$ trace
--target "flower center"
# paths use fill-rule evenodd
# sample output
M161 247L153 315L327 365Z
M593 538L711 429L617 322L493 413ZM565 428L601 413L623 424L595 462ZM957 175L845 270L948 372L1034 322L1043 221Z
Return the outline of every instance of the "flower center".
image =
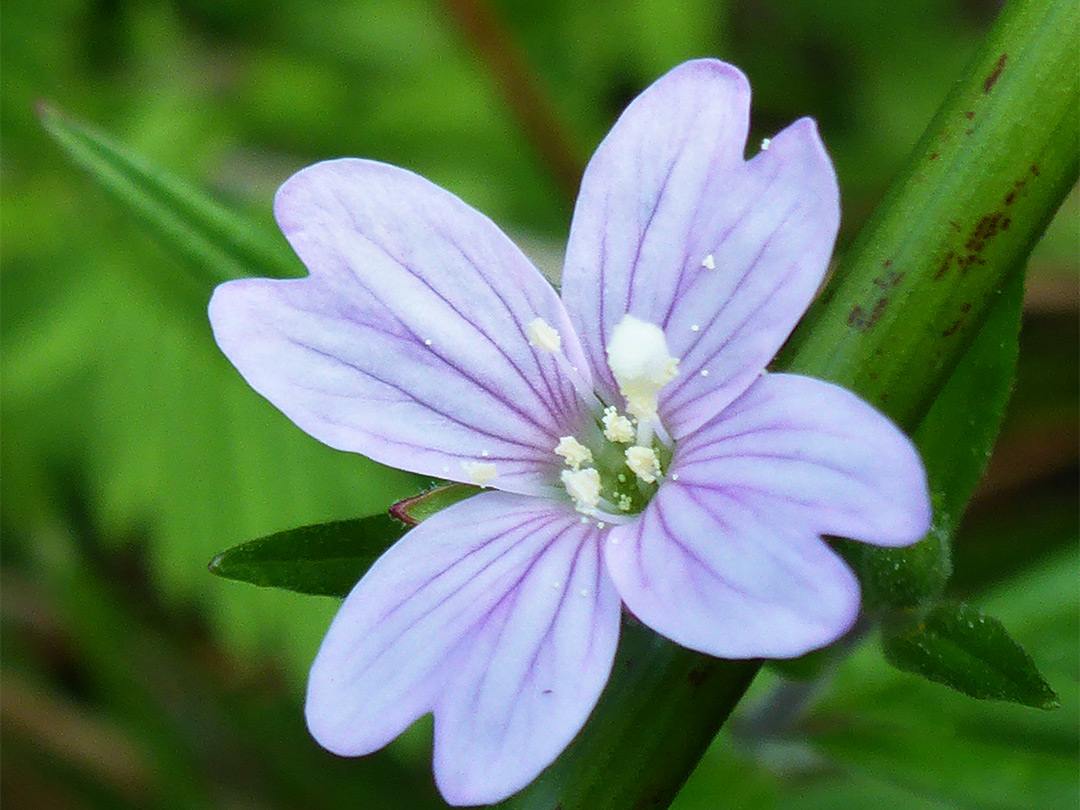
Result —
M578 511L587 516L626 516L639 513L654 495L665 474L673 452L664 432L658 417L658 394L677 374L679 360L670 354L663 331L657 326L627 314L614 329L607 348L608 364L625 401L625 413L613 405L607 405L600 416L578 436L562 436L552 451L561 458L566 468L561 472L561 482ZM539 318L528 325L532 345L549 353L558 354L561 342L557 332Z

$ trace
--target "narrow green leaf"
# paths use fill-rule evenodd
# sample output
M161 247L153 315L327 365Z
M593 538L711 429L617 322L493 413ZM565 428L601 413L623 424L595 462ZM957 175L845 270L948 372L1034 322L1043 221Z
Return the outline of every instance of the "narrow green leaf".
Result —
M886 627L882 645L887 660L898 668L947 686L975 698L1007 701L1047 710L1059 706L1057 696L1039 673L1032 659L1008 634L1000 622L965 604L938 604L920 621L909 626Z
M1014 272L996 298L971 346L913 434L926 466L934 502L936 527L950 534L954 532L974 491L985 470L1012 392L1019 353L1019 340L1025 284L1023 272Z
M389 514L310 525L282 531L238 545L218 554L209 564L209 571L225 578L307 594L344 597L380 555L402 536L412 526L453 504L479 493L480 488L462 484L445 484L398 502L391 507Z
M368 517L313 525L283 531L236 546L217 555L209 564L210 571L225 578L307 594L344 597L379 556L408 530L401 522L388 515L376 515Z
M205 193L135 156L106 134L59 111L43 102L38 107L38 115L46 131L76 163L86 170L119 202L130 210L195 274L198 281L208 289L224 281L246 276L291 277L301 274L302 269L281 240L277 240L261 226L211 198Z
M408 525L416 525L439 511L483 491L479 487L457 483L450 483L437 486L410 498L398 502L391 507L391 514L399 520Z

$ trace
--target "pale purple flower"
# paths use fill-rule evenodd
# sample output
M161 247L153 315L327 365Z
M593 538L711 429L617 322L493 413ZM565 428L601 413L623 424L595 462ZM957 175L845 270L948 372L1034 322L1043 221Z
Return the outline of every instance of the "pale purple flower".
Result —
M311 166L284 183L275 200L276 220L312 275L299 281L241 280L218 287L209 310L217 342L251 385L309 434L329 445L421 474L491 487L414 527L374 565L345 600L312 667L306 717L314 738L334 753L359 756L382 748L421 715L434 713L434 771L441 792L452 805L491 803L521 789L558 756L582 726L609 678L624 604L641 621L681 645L727 658L793 657L830 643L850 627L860 606L857 580L821 537L834 534L886 547L913 543L929 529L926 478L914 447L889 420L847 390L803 376L762 372L819 289L831 252L839 219L836 177L811 119L798 120L745 162L750 92L746 78L732 66L705 60L682 64L630 104L589 164L575 210L559 296L499 229L467 204L410 172L366 160L337 160Z

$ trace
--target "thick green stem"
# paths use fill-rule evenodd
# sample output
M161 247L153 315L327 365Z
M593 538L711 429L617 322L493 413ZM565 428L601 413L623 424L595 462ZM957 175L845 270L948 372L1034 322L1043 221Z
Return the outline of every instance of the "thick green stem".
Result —
M1028 255L1076 178L1078 169L1080 46L1080 7L1071 0L1011 0L917 145L910 162L863 229L828 288L801 323L777 365L834 381L861 393L909 430L919 423L1010 277L1022 271Z
M1078 107L1077 68L1080 11L1073 0L1012 0L924 135L906 172L893 186L830 284L778 361L777 366L841 383L872 400L909 430L919 423L963 356L1000 291L1022 271L1026 257L1077 176ZM610 685L580 736L538 781L502 805L513 810L633 810L667 807L757 672L758 662L723 661L683 650L628 620Z

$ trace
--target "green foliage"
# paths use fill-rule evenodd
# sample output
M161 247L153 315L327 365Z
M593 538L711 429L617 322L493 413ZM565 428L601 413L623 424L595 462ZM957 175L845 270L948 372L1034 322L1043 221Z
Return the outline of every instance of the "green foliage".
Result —
M996 299L972 343L913 434L926 467L934 510L934 528L924 540L909 548L885 549L850 543L844 544L843 552L860 576L866 608L876 615L924 607L941 595L952 571L950 544L972 493L985 470L1004 415L1015 377L1024 286L1024 275L1017 273Z
M226 578L305 594L344 597L379 556L404 533L406 527L390 515L375 515L370 517L312 525L279 532L238 545L215 556L208 566L211 572Z
M215 556L208 566L211 572L228 579L310 595L344 597L379 556L412 526L453 504L479 493L480 487L453 483L439 485L393 504L387 514L311 525L282 531L237 545Z
M211 286L242 276L287 277L301 275L302 267L280 239L273 240L259 225L160 169L148 165L102 133L63 114L47 104L40 104L38 113L44 127L60 146L119 202L136 216L184 262L200 281Z
M1056 538L1067 546L1033 568L981 596L987 608L1018 631L1019 641L1027 648L1040 650L1040 664L1059 689L1062 711L1036 713L1023 706L976 700L888 666L869 639L833 668L828 683L805 686L760 675L728 726L729 732L716 740L671 810L714 810L719 795L732 807L802 810L877 806L907 810L1076 808L1076 762L1080 749L1078 663L1075 646L1080 614L1076 584L1080 571L1075 526ZM1023 507L1022 499L1008 508Z
M883 647L887 660L900 669L948 686L974 698L1003 700L1043 709L1060 707L1056 695L1039 673L1032 659L1008 634L1000 622L965 604L942 603L934 606L923 618L911 620L908 626L885 626Z
M984 607L1014 627L1025 628L1019 642L1043 649L1040 663L1058 688L1064 711L1037 713L1020 706L1007 706L977 701L886 667L869 644L837 672L834 695L826 698L799 726L815 731L813 746L840 764L844 771L900 786L909 794L952 806L1001 808L1076 807L1076 760L1080 747L1076 718L1080 699L1075 643L1078 611L1076 583L1080 570L1074 530L1060 538L1074 545L986 596ZM1056 651L1044 641L1051 636L1062 639Z
M875 612L926 608L940 595L951 572L950 538L982 473L1001 424L1015 371L1024 268L1029 250L1077 177L1078 87L1077 42L1080 38L1080 11L1066 3L1024 2L1010 4L924 135L907 170L892 187L830 283L783 352L778 365L826 378L855 389L911 431L926 463L935 510L933 532L914 548L897 550L841 545L861 577L869 608ZM1014 113L1021 103L1041 116L1039 135Z

